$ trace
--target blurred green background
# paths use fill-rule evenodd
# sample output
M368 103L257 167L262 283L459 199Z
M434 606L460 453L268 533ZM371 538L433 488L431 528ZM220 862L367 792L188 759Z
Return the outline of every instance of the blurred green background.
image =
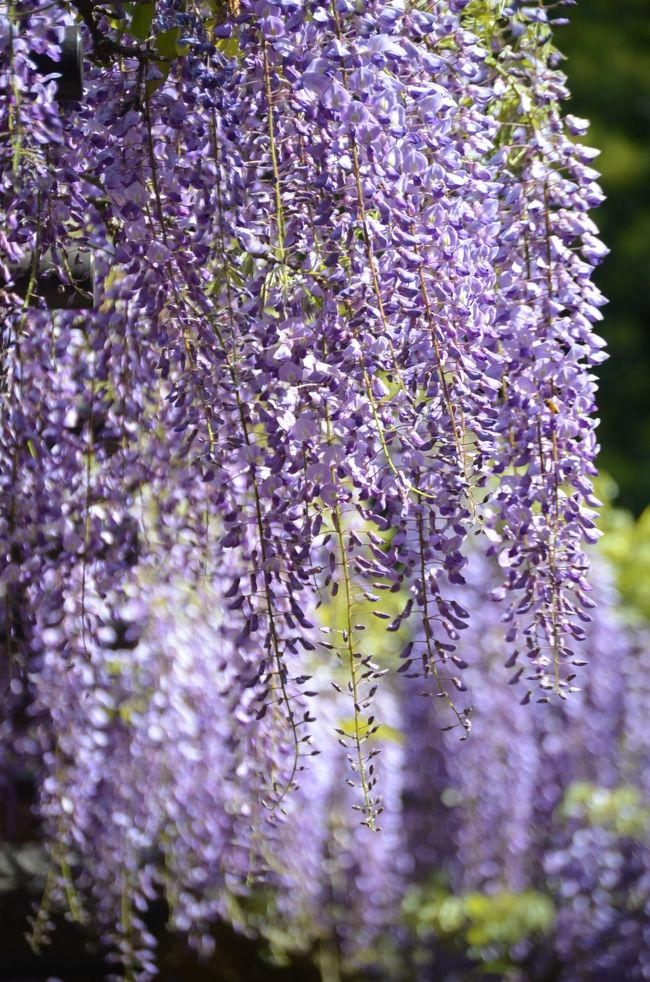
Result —
M597 282L609 300L601 332L608 343L610 358L600 369L601 467L614 477L620 492L616 503L639 514L650 501L650 0L583 0L567 9L572 25L557 29L556 42L567 57L565 68L573 96L569 110L592 121L588 143L603 150L595 166L602 171L602 185L608 200L595 216L611 254L597 273Z

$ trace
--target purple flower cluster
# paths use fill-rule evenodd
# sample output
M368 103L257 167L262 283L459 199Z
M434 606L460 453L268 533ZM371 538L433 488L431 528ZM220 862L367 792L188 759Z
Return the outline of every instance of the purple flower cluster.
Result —
M553 977L571 982L578 979L646 978L650 963L650 936L646 928L650 899L650 842L648 838L648 692L638 673L648 654L648 633L631 630L616 613L617 598L607 570L599 563L593 569L594 591L598 606L577 651L590 663L584 687L565 702L551 706L513 704L503 685L508 647L492 607L481 601L497 578L496 568L477 554L470 558L466 585L458 590L463 602L477 613L463 639L462 652L471 663L465 673L474 697L472 737L458 748L450 732L441 747L436 732L444 716L432 700L423 700L415 688L403 706L408 758L420 763L405 773L405 818L414 879L422 883L432 876L444 878L456 897L479 892L489 897L505 892L523 897L531 888L552 899L556 908L555 925L544 943L545 953L526 937L508 953L514 963L525 964L531 978L542 977L550 951L556 963Z
M595 379L584 368L604 360L602 340L593 332L593 323L601 320L602 297L590 279L592 268L608 251L595 237L596 229L588 212L603 200L591 162L598 152L575 142L586 130L586 121L560 115L559 104L567 95L564 76L552 67L556 59L550 44L551 34L546 11L525 7L513 17L508 38L496 55L496 86L508 119L509 135L493 159L503 165L495 321L505 368L499 372L502 402L496 427L503 438L493 459L495 473L503 477L489 496L488 525L505 574L505 594L515 597L509 615L519 651L536 667L532 677L547 691L555 689L573 659L572 645L584 636L585 608L589 608L584 577L587 566L581 544L597 540L591 479L596 448L593 419ZM527 662L514 661L520 673L528 670Z
M379 819L380 831L374 832L359 821L352 782L340 779L346 768L345 749L336 735L350 727L351 719L345 694L333 691L328 677L322 671L309 683L319 689L319 717L313 728L314 742L323 750L300 779L300 787L287 803L287 817L278 829L275 855L278 865L275 877L276 902L266 913L267 926L277 930L279 924L285 925L289 947L314 949L325 978L335 965L338 973L378 971L382 978L387 972L396 947L400 902L403 895L407 862L401 799L405 763L397 700L386 688L377 696L377 709L386 723L378 733L376 743L381 752L383 810Z
M135 979L153 971L142 909L164 889L176 926L202 937L213 916L234 917L228 899L280 865L289 879L301 807L341 824L335 882L357 884L362 947L376 935L389 903L356 853L396 850L400 790L392 785L390 739L376 762L391 702L365 614L397 636L408 625L417 640L404 651L399 673L422 676L469 731L468 708L457 708L451 692L467 690L458 645L472 613L462 594L467 536L479 530L506 574L493 593L508 600L512 668L543 689L566 694L587 617L584 544L594 538L591 480L595 450L591 367L603 357L592 329L601 300L589 274L603 252L587 212L599 199L589 150L570 139L581 123L559 113L565 90L541 7L479 13L461 0L439 0L428 10L394 1L249 0L181 13L173 0L158 0L151 23L115 4L123 30L96 5L22 0L0 10L0 233L3 317L0 342L0 604L7 713L0 756L8 789L13 766L28 766L52 849L49 891L80 917L90 895L111 942ZM101 288L91 311L50 310L37 287L37 260L47 249L63 289L79 292L68 261L73 248L92 251ZM37 54L56 60L71 7L78 11L89 57L83 103L57 105L55 79L39 73ZM351 786L336 787L326 735L335 716ZM327 599L342 615L322 641L315 611ZM335 708L312 688L311 676L336 683ZM301 906L316 910L324 886L316 876ZM314 821L314 855L322 855L328 832ZM48 922L48 902L35 920L39 936ZM28 283L19 296L17 267Z

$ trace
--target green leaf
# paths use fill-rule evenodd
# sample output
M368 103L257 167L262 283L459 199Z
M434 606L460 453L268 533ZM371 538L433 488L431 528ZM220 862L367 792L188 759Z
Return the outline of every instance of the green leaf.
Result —
M178 42L180 34L180 28L172 28L165 31L159 32L154 39L154 45L162 60L156 60L155 65L161 74L161 78L150 79L146 85L147 98L158 90L166 80L171 70L172 63L182 52Z
M228 58L233 58L241 56L241 51L238 38L234 36L226 39L222 39L216 43L216 47Z
M172 60L179 55L178 42L180 35L180 28L176 27L157 33L154 40L154 44L157 51L161 58Z
M155 11L155 0L148 0L148 2L142 3L137 3L133 5L133 11L129 28L129 32L135 39L143 41L149 36Z
M373 737L379 741L400 745L404 744L405 740L404 734L398 729L387 724L379 723ZM346 736L354 736L356 730L355 719L351 717L347 719L339 720L338 727L344 732ZM362 736L366 734L371 727L362 720L359 729Z

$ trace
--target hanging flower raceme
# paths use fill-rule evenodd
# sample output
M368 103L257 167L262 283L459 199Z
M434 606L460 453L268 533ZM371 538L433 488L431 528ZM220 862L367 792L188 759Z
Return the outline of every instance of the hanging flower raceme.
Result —
M400 2L250 0L180 9L177 3L50 6L27 0L0 8L2 167L2 440L1 594L8 669L1 678L16 712L4 733L7 762L27 749L51 836L55 889L72 897L69 869L84 858L97 872L106 924L122 924L113 940L127 960L128 929L107 873L122 853L122 886L143 904L161 882L159 860L174 856L175 922L202 934L205 921L225 910L221 880L242 885L282 843L281 819L325 737L309 676L331 676L347 706L341 731L354 799L370 832L389 802L377 757L382 688L391 665L369 624L412 635L398 669L442 698L463 735L470 729L459 643L472 612L460 598L467 537L479 531L507 574L494 595L508 600L512 668L546 692L566 693L588 603L583 541L593 539L593 380L589 372L602 356L591 327L601 302L589 276L603 252L586 211L599 200L589 151L569 138L582 124L560 115L565 90L544 16L485 4L441 0L428 10ZM43 72L42 54L56 64L75 10L88 55L83 100L57 104L57 81ZM192 624L205 617L203 651L187 655L165 605L194 604ZM70 268L71 249L93 257L100 288L93 299ZM49 311L37 273L45 256L57 283L54 306L76 309ZM118 779L118 768L152 788L146 807ZM323 603L340 611L325 637L317 629ZM243 815L254 831L236 843L232 824ZM188 767L203 773L197 798L188 791ZM188 877L192 863L205 866L205 882ZM90 859L97 827L109 829ZM80 892L94 891L87 872Z
M582 547L597 538L591 480L596 449L593 420L595 381L588 368L603 361L602 342L591 326L601 318L602 297L590 279L591 269L607 251L594 237L595 228L587 212L603 199L589 163L597 153L574 140L586 127L581 121L560 116L558 101L567 95L564 76L556 68L549 23L532 10L524 10L513 21L514 37L506 40L496 60L502 134L495 158L503 168L500 214L496 323L505 366L502 376L498 429L494 468L500 482L490 494L486 514L487 525L506 578L501 594L513 597L508 618L520 652L531 663L528 678L548 691L566 689L566 676L572 672L573 643L584 636L588 562ZM529 671L527 661L514 660L518 673Z

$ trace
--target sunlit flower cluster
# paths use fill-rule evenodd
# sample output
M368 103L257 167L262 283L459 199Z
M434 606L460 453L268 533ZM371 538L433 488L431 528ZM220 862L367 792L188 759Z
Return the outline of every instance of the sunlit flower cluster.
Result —
M142 909L163 889L177 927L205 938L205 923L229 914L227 898L281 866L291 878L290 823L300 822L300 786L344 829L336 835L367 910L385 904L354 850L391 851L401 805L389 745L376 760L393 700L367 620L413 638L398 667L445 703L455 735L471 729L465 660L457 648L474 611L463 599L466 541L475 532L504 572L494 584L494 617L507 619L511 666L529 698L568 695L589 606L583 545L594 538L594 366L603 357L593 328L602 301L589 276L604 252L587 212L600 198L588 150L573 139L583 123L560 114L565 88L544 9L450 0L428 5L356 0L254 0L186 6L169 0L137 6L12 2L0 6L0 236L2 276L0 524L3 686L10 712L2 730L2 766L28 768L52 847L49 892L80 917L91 894L112 944L135 976L153 971ZM87 52L83 101L57 103L57 78L43 73L41 54L53 59L76 16ZM44 254L59 284L48 307L38 279ZM319 631L319 608L335 600L343 614L327 633ZM81 253L94 264L94 284L75 280L72 260ZM368 914L359 935L371 940L382 917ZM304 908L317 908L323 885L315 881ZM35 935L47 928L49 900L36 918ZM336 746L347 769L331 781ZM361 846L383 824L384 845ZM522 693L505 687L498 697L510 705ZM313 831L323 855L325 827Z

